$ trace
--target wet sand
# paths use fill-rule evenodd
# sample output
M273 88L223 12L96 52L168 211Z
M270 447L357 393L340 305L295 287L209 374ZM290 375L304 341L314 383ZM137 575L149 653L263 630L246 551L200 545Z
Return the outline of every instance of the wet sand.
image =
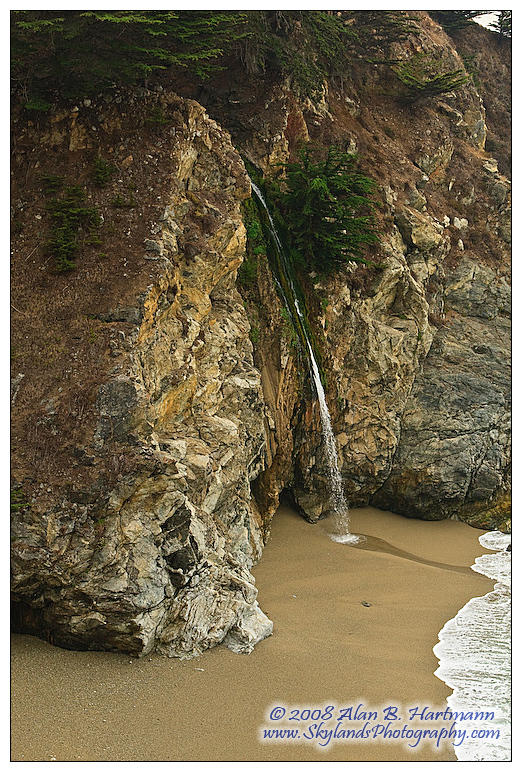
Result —
M274 634L247 656L234 654L221 646L192 661L180 661L153 656L140 660L112 653L64 651L30 636L12 636L12 756L13 760L411 760L456 760L451 746L443 743L438 751L425 742L412 752L405 743L368 741L331 743L321 751L314 741L265 744L258 740L258 727L271 725L264 717L268 705L318 707L333 704L338 706L429 705L444 707L449 689L433 675L438 663L432 651L440 628L471 598L492 590L493 582L468 568L484 550L477 541L481 531L454 521L424 522L369 508L352 511L352 530L370 537L362 548L335 543L327 537L325 522L310 526L290 509L282 506L274 519L272 537L258 566L254 568L261 606L274 622ZM300 727L303 731L314 721L305 721Z

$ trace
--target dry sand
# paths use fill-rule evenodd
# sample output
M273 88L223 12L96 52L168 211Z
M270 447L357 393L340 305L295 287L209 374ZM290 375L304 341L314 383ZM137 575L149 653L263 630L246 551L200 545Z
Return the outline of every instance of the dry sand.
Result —
M424 522L369 508L352 511L352 530L370 536L364 549L333 543L326 534L327 524L309 525L288 508L282 506L274 519L272 537L255 572L261 606L274 622L274 635L258 645L250 656L236 655L221 646L190 662L154 657L137 660L119 654L65 651L28 636L12 636L12 754L14 760L361 760L456 760L450 745L443 744L438 752L426 743L413 752L404 743L368 741L332 744L322 752L313 741L263 744L258 741L258 727L271 724L263 718L268 705L315 707L333 704L338 706L429 705L444 707L449 689L433 675L438 663L432 651L439 630L471 597L486 594L494 583L468 569L476 556L485 552L478 542L481 531L454 521ZM304 721L299 728L303 730L314 721Z

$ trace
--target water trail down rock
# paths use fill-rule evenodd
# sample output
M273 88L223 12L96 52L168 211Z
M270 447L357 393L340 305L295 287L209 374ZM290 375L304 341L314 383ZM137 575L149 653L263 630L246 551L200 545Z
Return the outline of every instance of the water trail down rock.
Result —
M310 344L307 339L310 357L311 371L319 402L322 431L329 477L331 502L333 513L333 530L329 535L332 540L342 543L356 543L360 540L359 536L350 533L349 508L345 496L340 471L335 438L325 394L317 364Z
M303 317L289 264L270 212L259 188L251 181L252 190L267 214L271 234L285 281L284 282L291 294L289 299L281 283L277 282L282 291L288 311L292 303L295 309L300 332L307 345L311 376L318 398L325 454L328 471L331 505L333 514L332 521L332 530L329 534L330 538L336 542L352 544L359 542L363 537L350 533L349 508L345 497L340 469L336 443L327 402L318 367Z

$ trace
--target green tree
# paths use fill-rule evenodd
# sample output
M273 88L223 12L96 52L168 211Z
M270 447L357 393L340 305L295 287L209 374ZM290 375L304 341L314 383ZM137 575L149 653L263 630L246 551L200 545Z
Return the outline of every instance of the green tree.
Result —
M190 68L198 77L204 77L217 68L219 59L245 34L246 15L237 12L191 11L11 11L11 74L16 87L32 97L58 92L67 96L90 94L114 84L131 83L145 79L156 71L171 67Z
M419 33L418 19L409 15L407 12L399 11L377 10L379 11L359 11L353 12L353 30L356 37L355 46L358 58L374 61L386 60L394 44L404 41L411 35Z
M83 243L97 244L101 240L94 234L101 222L96 208L85 206L86 193L81 187L74 185L66 188L61 198L55 198L47 203L46 208L51 217L50 237L44 250L55 258L55 267L58 272L65 272L73 270L76 266L75 260L79 253L81 246L80 236L83 232Z
M433 10L435 11L427 11L446 31L451 33L453 31L467 26L473 22L475 18L484 14L491 13L491 11L479 10Z
M295 259L296 253L306 265L327 272L343 261L367 262L363 257L364 247L377 241L371 196L375 189L375 182L357 170L357 156L330 146L325 159L314 160L310 148L301 150L299 161L286 164L286 191L281 192L279 204L289 235L291 251Z
M469 80L469 76L463 68L447 69L443 62L432 58L425 54L418 54L393 66L392 69L405 88L404 100L411 103L415 102L422 98L428 98L449 92L459 88Z
M279 11L269 10L249 12L245 37L241 40L241 57L248 73L257 74L274 71L290 77L294 86L303 94L310 95L320 90L324 80L331 76L339 76L346 73L348 61L347 56L347 47L356 35L351 28L345 25L342 17L336 13L325 11Z

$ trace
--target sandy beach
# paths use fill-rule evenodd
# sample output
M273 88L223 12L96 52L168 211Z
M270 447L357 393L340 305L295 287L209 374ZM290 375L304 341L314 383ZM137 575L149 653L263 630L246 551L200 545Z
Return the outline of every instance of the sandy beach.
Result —
M315 741L262 743L258 739L259 726L271 726L264 716L269 705L309 707L334 706L433 705L444 709L448 688L433 675L438 663L432 651L440 629L470 598L489 592L494 583L468 568L484 550L477 541L481 531L455 521L424 522L365 507L352 512L352 530L370 537L362 548L333 543L328 537L325 522L310 526L288 507L281 507L273 522L272 536L255 571L260 605L274 622L274 635L259 644L251 655L236 655L221 646L192 661L180 661L153 656L138 660L121 654L65 651L32 637L15 635L12 639L12 759L23 760L456 760L451 746L443 743L438 751L425 742L412 752L405 742L337 742L320 751Z

